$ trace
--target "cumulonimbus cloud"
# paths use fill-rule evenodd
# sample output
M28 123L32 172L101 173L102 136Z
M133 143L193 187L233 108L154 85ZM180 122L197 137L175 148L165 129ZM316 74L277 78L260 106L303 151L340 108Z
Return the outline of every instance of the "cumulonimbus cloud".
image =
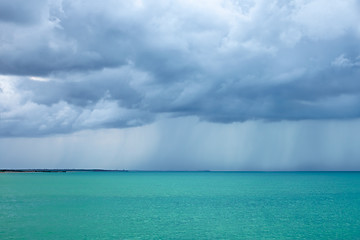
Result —
M104 1L61 0L41 1L32 0L26 3L19 1L0 1L0 136L28 136L72 132L79 130L107 127L130 127L149 123L162 114L169 116L195 116L203 120L224 123L260 119L275 121L280 120L331 119L358 118L360 114L360 47L358 43L360 39L360 7L358 1L326 1L322 0L266 1L257 0L237 1L225 0L203 1Z

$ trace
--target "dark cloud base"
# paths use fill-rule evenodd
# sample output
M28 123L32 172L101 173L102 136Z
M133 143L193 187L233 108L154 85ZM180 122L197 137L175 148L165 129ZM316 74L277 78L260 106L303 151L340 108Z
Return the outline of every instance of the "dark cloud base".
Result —
M280 2L276 1L236 1L210 2L177 1L169 3L154 1L107 1L101 4L97 1L33 1L28 3L0 1L0 136L39 136L57 133L67 133L85 129L133 127L151 123L160 116L194 116L205 121L227 123L253 120L276 121L287 120L352 119L360 117L360 53L359 4L355 1L334 1L330 3L321 0Z

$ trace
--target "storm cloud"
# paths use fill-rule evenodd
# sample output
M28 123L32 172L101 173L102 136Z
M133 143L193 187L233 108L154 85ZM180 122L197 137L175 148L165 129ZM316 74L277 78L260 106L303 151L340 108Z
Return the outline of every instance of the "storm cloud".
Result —
M0 5L0 131L1 137L22 136L27 137L76 132L80 130L106 128L123 128L148 125L161 118L194 117L206 122L230 123L249 121L346 120L360 118L360 6L358 1L295 0L291 1L234 0L194 1L111 1L53 0L11 1L1 0Z

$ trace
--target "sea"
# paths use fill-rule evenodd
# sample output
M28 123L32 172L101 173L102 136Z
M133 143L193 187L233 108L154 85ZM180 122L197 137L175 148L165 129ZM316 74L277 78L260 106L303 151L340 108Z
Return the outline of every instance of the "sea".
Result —
M64 172L42 173L0 173L0 239L44 239L48 240L63 239L360 239L360 172L152 172L131 171L127 172Z

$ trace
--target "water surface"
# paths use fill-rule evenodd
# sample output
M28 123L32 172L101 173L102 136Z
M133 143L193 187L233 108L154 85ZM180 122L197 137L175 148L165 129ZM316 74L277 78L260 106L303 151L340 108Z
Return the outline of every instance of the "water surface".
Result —
M0 174L0 239L360 239L360 172L285 172L281 173L245 172L68 172L66 173L8 173Z

